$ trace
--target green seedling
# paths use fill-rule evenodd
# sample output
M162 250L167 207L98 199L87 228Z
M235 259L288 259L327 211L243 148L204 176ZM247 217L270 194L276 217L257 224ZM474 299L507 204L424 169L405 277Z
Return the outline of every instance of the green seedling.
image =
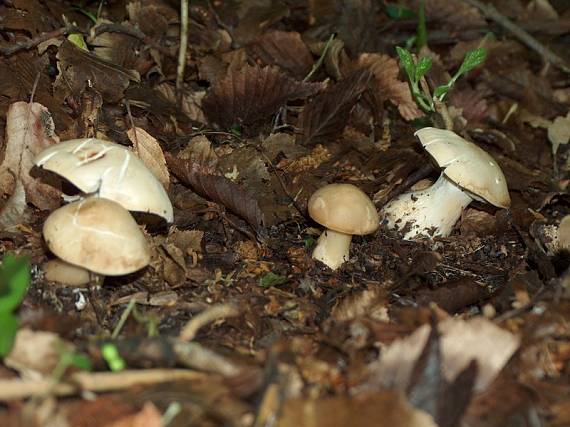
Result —
M0 265L0 357L6 356L12 349L19 324L19 320L15 313L26 294L31 278L29 261L27 257L16 257L12 255L4 256Z
M487 54L485 48L480 48L467 52L461 65L457 71L452 77L448 83L435 88L433 96L423 88L420 85L422 79L432 66L432 59L428 57L423 57L416 61L408 50L400 47L395 47L403 68L408 78L413 97L421 108L427 112L435 112L435 101L442 102L455 83L461 76L466 74L484 62Z
M108 365L110 370L114 372L120 371L125 369L126 363L120 355L118 350L114 344L110 343L104 343L101 349L103 358L104 358Z
M266 288L277 286L281 285L287 282L289 280L285 277L279 275L272 272L269 272L261 278L260 278L259 282L259 286Z

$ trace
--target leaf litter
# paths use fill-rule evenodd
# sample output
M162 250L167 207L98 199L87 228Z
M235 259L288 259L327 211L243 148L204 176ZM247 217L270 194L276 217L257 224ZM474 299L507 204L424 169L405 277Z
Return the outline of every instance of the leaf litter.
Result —
M444 426L569 425L570 257L564 235L569 213L568 78L559 62L548 65L545 50L536 51L503 24L505 18L569 62L564 46L570 8L563 2L485 2L494 12L471 0L380 3L362 0L312 1L190 2L186 71L177 85L177 61L181 16L176 3L159 0L84 4L19 0L1 4L0 78L0 253L29 257L32 267L28 293L16 313L20 329L0 333L0 340L14 332L17 344L0 365L0 425L149 425ZM450 237L406 242L382 225L374 235L353 237L350 259L334 272L310 257L322 228L307 215L307 200L316 189L328 183L351 183L364 190L380 210L390 199L438 176L413 135L418 128L444 123L437 114L422 111L415 102L394 47L406 47L433 60L424 83L432 90L455 74L468 51L483 47L488 60L457 81L445 100L454 130L492 154L505 173L513 205L508 212L475 203L465 210ZM48 282L41 267L53 257L42 238L41 227L49 213L64 203L60 193L76 194L78 190L31 166L36 154L59 139L89 137L109 140L131 148L167 189L174 208L174 224L147 222L137 215L153 256L147 268L126 276L108 277L83 289ZM413 39L422 33L420 4L424 5L427 47L416 49ZM88 50L80 49L67 38L70 31L83 38Z

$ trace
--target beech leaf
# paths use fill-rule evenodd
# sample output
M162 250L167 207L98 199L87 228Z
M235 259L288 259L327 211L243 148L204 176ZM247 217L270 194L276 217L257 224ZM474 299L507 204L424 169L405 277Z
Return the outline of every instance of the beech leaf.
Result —
M133 145L133 151L143 162L148 168L163 185L167 189L170 183L170 178L165 159L164 154L160 145L156 139L141 128L135 127L126 132Z

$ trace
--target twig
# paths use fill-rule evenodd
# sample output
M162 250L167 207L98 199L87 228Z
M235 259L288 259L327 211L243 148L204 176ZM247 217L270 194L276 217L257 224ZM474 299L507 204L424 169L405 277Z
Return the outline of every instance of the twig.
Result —
M546 61L551 63L566 73L570 73L570 69L562 58L541 43L529 33L517 25L512 21L500 13L493 5L484 3L479 0L464 0L462 1L480 10L484 15L512 33L517 38L528 47L538 53Z
M188 36L189 16L189 0L181 0L181 22L180 43L179 47L177 71L176 84L176 89L178 101L180 103L182 99L182 94L184 75L187 59Z
M133 296L129 302L126 308L121 315L121 316L111 336L111 339L116 339L118 336L123 327L127 320L130 314L134 308L136 303L136 300Z
M227 304L217 305L208 308L187 322L187 323L180 332L179 339L183 341L190 341L194 339L199 329L200 329L206 325L220 319L237 316L239 314L239 310L235 306Z
M107 23L103 24L96 25L91 31L93 37L106 32L123 34L137 39L154 49L169 57L177 57L170 50L157 43L151 38L138 29L129 27L116 23Z
M22 399L33 396L41 396L49 392L57 396L67 396L77 394L83 391L100 392L123 390L135 386L156 384L161 382L184 381L202 381L208 378L213 374L179 369L148 369L146 370L127 370L116 373L107 372L95 373L78 372L71 375L68 380L54 385L50 379L34 380L8 379L0 380L0 401L8 401Z
M311 70L303 80L303 82L308 82L314 74L320 67L321 66L330 47L335 37L335 33L333 33L329 38L326 43L325 45L322 53L318 60L313 66Z
M44 33L34 38L27 40L23 42L16 43L8 47L0 48L0 55L6 56L10 56L17 52L23 50L27 50L31 49L48 40L54 38L58 38L71 33L81 33L83 32L73 25L68 25L50 32Z

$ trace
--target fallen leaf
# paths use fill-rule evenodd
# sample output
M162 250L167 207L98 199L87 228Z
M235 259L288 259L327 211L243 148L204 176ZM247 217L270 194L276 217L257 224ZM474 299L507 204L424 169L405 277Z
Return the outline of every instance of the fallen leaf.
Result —
M27 206L25 190L21 180L16 179L14 190L12 194L0 210L0 230L9 231L13 230L16 226L27 222L28 217L26 209Z
M156 139L149 134L142 128L135 127L127 130L127 135L133 144L133 151L143 162L162 184L167 189L170 183L170 178L165 159L164 154L160 145Z
M161 416L161 414L152 402L146 402L138 413L131 415L124 416L108 425L108 427L163 427Z
M388 100L395 104L403 118L407 120L412 120L423 116L424 115L415 102L412 97L408 84L399 80L398 75L400 71L396 60L387 55L372 53L364 53L359 56L358 63L361 67L370 69L374 76L374 81L372 93L377 105L381 107L384 101Z
M225 130L237 125L252 125L262 121L273 114L289 100L305 98L317 92L322 86L318 83L303 83L292 79L274 67L267 67L247 66L238 71L230 70L224 79L213 84L202 103L203 110L210 123L215 124Z
M56 208L60 202L60 192L55 188L42 182L31 176L30 172L34 165L33 161L34 157L46 148L60 141L54 131L55 126L48 110L42 105L38 103L16 102L11 105L8 111L6 129L6 142L4 159L0 167L0 189L5 194L15 189L16 181L20 180L25 189L26 199L40 209L46 210ZM11 208L22 209L20 197L20 205Z
M425 0L425 11L426 17L431 21L436 21L440 25L445 25L453 30L457 30L473 28L483 28L487 26L486 21L478 9L460 0ZM407 3L419 4L417 0L412 0Z
M560 145L567 144L570 140L570 112L565 116L556 117L552 123L548 127L548 137L552 145L552 151L554 155L556 154Z
M348 117L352 108L366 87L372 75L368 70L362 69L355 71L336 84L330 87L325 91L314 98L311 102L306 105L300 118L301 126L303 130L302 141L308 145L314 145L318 143L326 144L332 142L341 136L342 131L346 125Z

